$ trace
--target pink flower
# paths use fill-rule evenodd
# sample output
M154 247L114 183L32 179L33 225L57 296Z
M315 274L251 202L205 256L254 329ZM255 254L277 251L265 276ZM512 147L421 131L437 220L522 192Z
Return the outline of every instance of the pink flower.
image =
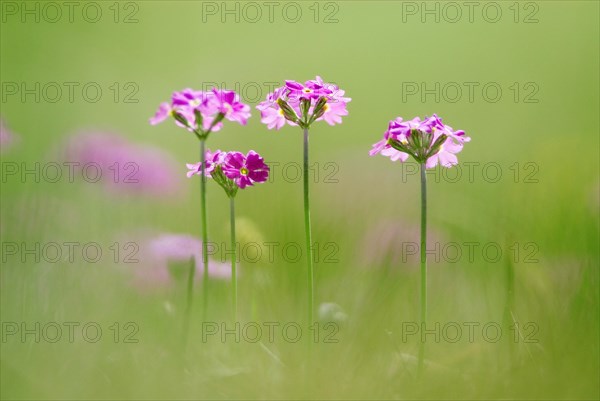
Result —
M10 131L6 125L4 120L0 117L0 152L3 153L12 147L18 141L18 137L14 133Z
M342 116L348 115L348 112L346 108L346 102L336 101L334 102L328 102L325 106L325 111L322 117L321 117L315 121L325 120L328 124L332 126L336 124L342 124Z
M457 143L449 136L441 146L439 151L427 159L426 168L432 168L438 165L438 163L444 167L451 167L459 163L458 162L456 154L460 152L463 147L462 143Z
M238 188L243 189L256 183L264 182L268 179L269 169L268 165L264 163L264 159L257 153L251 150L247 155L236 151L230 152L223 152L219 150L212 152L208 149L205 155L206 176L214 179L226 192L230 197L234 197ZM193 164L186 164L189 170L186 176L200 175L200 163Z
M234 181L239 188L243 189L247 186L251 186L255 183L265 182L267 180L269 172L269 167L264 163L264 159L257 153L251 150L246 156L239 152L229 152L225 157L222 167L223 172L226 177Z
M226 119L240 123L242 125L246 125L247 121L251 117L250 106L239 101L239 95L233 91L227 90L221 90L213 89L214 98L214 105L217 109L217 111L223 114Z
M304 85L295 81L287 80L285 86L288 90L288 96L291 98L302 99L300 98L313 99L317 99L322 96L327 96L331 95L332 91L326 88L320 77L317 77L317 80L312 81L312 80L307 81Z
M176 125L187 129L193 132L198 132L202 134L206 134L210 132L218 131L222 128L222 124L221 120L224 118L245 125L250 115L250 107L239 101L239 97L234 91L214 89L208 92L198 91L188 88L178 92L174 92L171 99L171 103L162 103L156 113L150 120L150 125L155 125L170 117L174 118ZM202 120L202 125L197 119L198 115Z
M293 125L309 126L315 121L324 121L331 125L340 124L343 116L349 115L345 105L352 100L344 96L345 92L335 85L323 81L318 75L315 80L308 80L304 84L294 81L288 80L283 87L278 88L273 92L268 94L266 100L260 103L256 108L261 111L261 122L267 125L268 130L274 128L278 130L286 124ZM309 102L307 115L303 115L301 107L301 101ZM286 112L285 107L287 107L289 112ZM280 103L283 103L284 109Z
M201 281L203 274L202 251L202 241L190 235L165 233L139 242L139 262L135 271L137 282L144 285L161 286L172 284L178 278L187 278L189 263L193 260L195 271L195 282ZM208 270L210 277L220 279L228 279L231 274L230 266L226 263L219 262L209 259Z
M261 122L267 125L268 130L274 128L278 130L285 125L286 121L283 111L278 107L269 107L264 109L261 113ZM287 122L291 125L297 125L289 121Z
M153 117L149 120L151 125L156 125L160 123L166 119L171 116L173 109L169 103L164 102L160 104L159 108Z
M390 122L382 140L374 144L369 154L373 156L379 154L388 157L393 161L399 160L405 162L411 155L418 163L425 163L426 168L433 168L439 164L445 167L450 167L458 163L456 155L461 151L465 142L469 142L471 138L467 137L462 130L454 131L451 126L444 125L436 114L423 120L417 117L406 122L400 117Z
M130 142L122 136L106 133L93 132L74 135L68 139L63 151L63 156L67 161L75 163L76 177L88 177L84 181L96 183L113 193L120 194L146 195L164 198L171 197L181 191L181 183L177 178L177 164L172 157L162 149L149 145L141 145Z
M222 164L225 158L226 154L220 150L216 150L214 153L209 150L205 151L205 174L207 177L211 177L211 174L214 170L217 165ZM200 170L201 162L191 164L186 164L187 168L191 171L188 171L187 176L189 178L197 174L199 175L201 172L201 168Z

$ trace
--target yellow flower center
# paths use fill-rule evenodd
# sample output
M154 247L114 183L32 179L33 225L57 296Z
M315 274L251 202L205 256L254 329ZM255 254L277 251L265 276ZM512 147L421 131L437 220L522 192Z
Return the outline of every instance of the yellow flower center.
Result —
M240 173L245 176L248 175L249 172L247 168L243 167L240 169Z
M232 106L226 103L224 105L225 111L224 115L225 113L226 116L231 114L233 111L233 110Z

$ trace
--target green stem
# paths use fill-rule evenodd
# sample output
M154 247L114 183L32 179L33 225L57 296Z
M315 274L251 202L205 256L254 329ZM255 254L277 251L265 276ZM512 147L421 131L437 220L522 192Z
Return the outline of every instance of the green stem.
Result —
M309 150L309 139L308 128L304 128L304 164L303 168L304 188L304 213L305 223L306 245L307 254L308 280L308 321L309 327L313 322L314 300L314 278L313 263L312 240L310 215L309 192L309 158L308 154Z
M196 261L193 255L190 260L190 264L189 269L187 283L187 296L186 309L184 319L183 340L183 344L185 348L188 336L190 319L193 297L193 288L194 282Z
M236 244L235 221L235 216L234 197L230 197L230 213L231 235L231 245L233 252L231 263L231 268L232 274L231 278L232 282L232 292L233 310L234 322L238 321L237 293L237 286L236 251Z
M427 256L426 251L427 229L427 198L425 165L423 162L420 167L421 173L421 229L420 252L420 265L421 279L420 302L420 309L421 331L425 330L427 318ZM423 371L425 347L425 342L421 340L419 344L418 367L418 376L420 377Z
M201 170L201 211L202 233L202 249L203 271L203 321L207 321L208 299L209 272L208 269L208 244L207 223L206 200L206 177L204 173L205 161L205 139L201 139L200 154Z

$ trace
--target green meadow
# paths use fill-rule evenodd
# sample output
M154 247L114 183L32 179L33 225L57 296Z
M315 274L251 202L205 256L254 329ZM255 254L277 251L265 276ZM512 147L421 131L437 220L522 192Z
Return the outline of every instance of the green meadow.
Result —
M599 3L595 1L473 2L334 1L259 2L144 1L124 2L1 2L0 49L1 119L14 140L1 148L0 397L7 400L278 399L294 400L451 399L596 399L600 398L599 303L599 66ZM210 149L258 151L271 167L270 181L239 192L236 201L239 272L239 322L233 322L229 279L211 277L206 295L202 281L196 279L187 330L186 263L169 263L169 276L148 287L143 279L158 265L148 253L147 240L166 233L201 237L199 178L186 179L186 164L199 162L199 141L170 120L154 127L147 122L161 103L183 87L207 90L213 86L236 90L253 111L246 127L229 121L206 141ZM352 99L341 125L314 124L310 131L310 190L315 263L316 324L308 326L302 183L302 132L296 127L268 130L255 106L287 79L303 82L318 75L336 84ZM433 115L473 138L458 155L459 166L428 170L428 326L419 327L419 166L368 154L393 119ZM115 170L105 169L97 181L77 169L70 178L64 152L68 142L89 132L116 136L138 147L152 148L173 162L163 172L170 189L156 192L130 191L127 183L112 188ZM212 261L229 264L229 202L221 188L208 181L208 226ZM420 341L426 341L424 373L417 378L417 355ZM136 166L153 185L152 167Z

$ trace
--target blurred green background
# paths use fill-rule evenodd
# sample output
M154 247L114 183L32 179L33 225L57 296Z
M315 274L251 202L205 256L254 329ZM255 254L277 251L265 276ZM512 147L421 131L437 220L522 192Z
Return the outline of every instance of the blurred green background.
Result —
M1 274L1 398L8 399L596 399L600 398L598 337L599 123L599 3L595 1L476 2L471 17L465 3L380 1L276 2L271 21L266 3L172 1L96 2L92 9L77 1L70 22L66 4L58 2L60 19L47 3L2 1L0 68L2 87L1 118L19 140L2 151L1 227L2 243L97 242L104 246L146 232L200 235L198 180L184 180L185 164L199 160L197 139L169 122L152 128L147 120L172 92L187 87L205 89L213 83L240 91L254 112L246 127L229 122L208 140L209 148L260 152L268 163L301 163L302 137L297 127L268 132L254 106L266 96L269 83L312 79L316 74L339 85L353 100L341 126L316 125L311 129L311 158L320 174L312 183L313 237L322 251L316 266L316 304L336 303L345 316L321 316L338 324L337 343L306 344L309 332L296 344L277 337L274 342L202 340L202 285L196 285L188 345L182 345L182 324L185 307L184 285L149 291L136 287L133 271L144 266L115 263L107 256L102 263L34 261L3 253ZM371 145L380 139L390 119L434 114L473 137L459 156L463 175L454 183L437 170L429 174L429 238L441 248L429 263L429 317L431 324L480 323L473 342L464 331L458 343L427 337L427 373L418 381L414 375L418 336L404 337L407 322L418 322L418 259L402 257L405 242L418 242L419 176L384 157L368 157ZM153 145L173 156L181 192L168 197L108 193L102 185L5 176L7 163L53 162L68 136L89 131L116 133L137 144ZM240 317L243 322L304 322L306 308L305 263L289 261L278 253L272 261L240 261ZM236 199L240 242L299 243L303 248L302 183L273 168L272 182L241 192ZM50 342L6 334L10 323L97 322L103 329L103 338L94 344L83 340ZM228 203L220 188L209 185L209 238L219 243L228 240ZM230 321L229 283L214 279L210 285L208 320L220 323ZM138 343L113 342L112 323L136 323ZM21 82L30 88L56 81L65 90L55 103L53 94L21 95ZM455 262L440 250L450 243L479 243L471 260L465 253ZM485 341L480 328L491 321L504 327L500 341ZM93 81L103 90L98 102L87 102L80 88ZM528 327L535 342L514 341L514 322ZM480 251L488 243L498 244L503 254L492 260ZM335 243L335 264L325 260L326 243ZM71 103L64 82L79 82ZM40 16L22 14L24 7L38 11ZM495 165L503 175L494 183ZM464 163L474 166L470 180ZM496 101L495 87L503 91ZM257 6L262 14L255 23Z

